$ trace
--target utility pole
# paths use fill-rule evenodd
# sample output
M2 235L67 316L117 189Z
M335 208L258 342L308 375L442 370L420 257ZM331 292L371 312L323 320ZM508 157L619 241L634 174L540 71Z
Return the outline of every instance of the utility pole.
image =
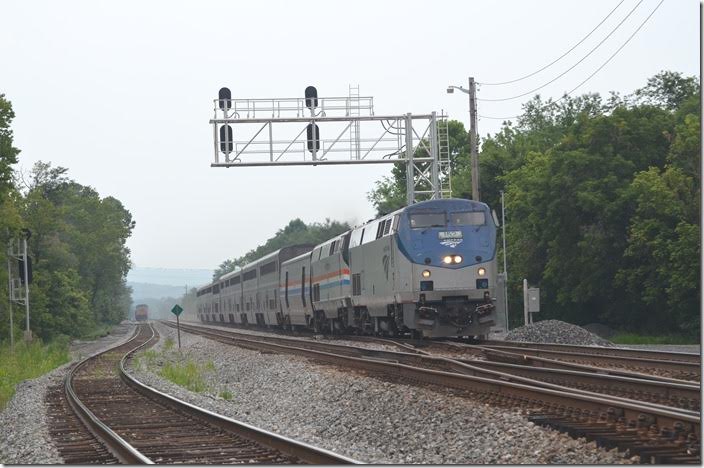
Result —
M469 137L471 161L471 170L472 198L476 201L480 201L479 182L478 147L477 124L477 114L476 85L474 77L469 77L469 84L470 128Z
M527 325L531 323L530 318L529 310L528 289L528 283L527 279L523 279L523 291L524 313L524 324Z
M8 303L9 307L10 329L10 346L11 352L14 352L14 326L13 322L12 293L12 278L11 261L11 257L12 256L8 255L8 285L9 299Z
M508 306L508 298L507 289L508 285L507 262L506 239L505 209L504 196L504 192L503 190L499 192L501 196L502 218L501 222L502 226L503 256L504 295L506 328L507 332L509 329Z
M25 287L24 289L25 295L26 323L25 340L30 342L32 336L30 326L30 319L29 296L29 283L28 272L29 264L28 256L27 239L30 235L27 230L23 239L24 255L24 259L23 264L24 268L24 272L19 273L24 275L24 281Z
M13 323L11 304L13 302L25 306L26 316L26 325L24 335L25 340L31 341L32 336L30 326L29 293L29 268L30 270L27 241L32 233L27 229L23 229L23 238L21 244L18 239L11 239L8 248L8 264L9 290L11 321L11 329L14 324ZM19 261L18 278L14 278L13 269L11 266L11 260Z

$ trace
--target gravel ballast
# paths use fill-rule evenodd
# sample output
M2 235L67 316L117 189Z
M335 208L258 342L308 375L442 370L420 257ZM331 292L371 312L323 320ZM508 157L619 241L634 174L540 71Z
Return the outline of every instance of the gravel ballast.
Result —
M592 333L581 327L558 320L544 320L523 326L509 331L505 339L507 341L512 341L542 343L549 343L592 346L612 347L614 346L611 342Z
M157 325L162 338L149 359L140 358L130 370L141 381L191 403L250 424L369 463L429 463L433 464L554 463L605 464L632 462L616 452L597 448L594 444L534 425L517 412L499 409L442 391L384 381L331 366L316 364L300 357L261 353L218 343L185 332L181 333L182 349L164 350L165 337L176 339L174 329ZM156 374L165 363L192 362L205 369L204 379L209 389L202 393L194 393L163 379ZM227 401L218 395L228 395Z
M110 334L96 341L84 342L74 342L71 347L71 361L38 378L21 382L17 385L15 394L6 407L0 414L0 463L7 464L61 464L63 461L54 445L48 430L48 421L44 404L45 395L49 387L61 383L67 371L78 359L107 348L118 342L126 341L132 335L133 325L124 323L113 328Z

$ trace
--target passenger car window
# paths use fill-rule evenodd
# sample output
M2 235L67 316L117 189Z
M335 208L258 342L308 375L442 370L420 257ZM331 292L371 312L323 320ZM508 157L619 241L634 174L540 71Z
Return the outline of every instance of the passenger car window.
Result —
M420 213L418 214L412 214L409 216L411 225L411 228L445 227L445 213Z

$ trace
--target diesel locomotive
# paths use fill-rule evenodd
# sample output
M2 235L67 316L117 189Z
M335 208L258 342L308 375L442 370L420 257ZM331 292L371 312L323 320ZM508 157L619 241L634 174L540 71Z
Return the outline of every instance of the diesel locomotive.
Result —
M138 321L147 321L149 317L148 316L148 305L144 304L138 304L135 308L135 320Z
M197 293L197 313L201 321L288 328L306 327L319 332L373 334L390 336L409 335L417 337L466 336L486 336L502 315L503 302L496 299L500 292L497 282L496 236L497 222L487 204L463 199L441 199L417 203L361 225L319 245L296 245L283 248L221 277L216 281L199 289Z

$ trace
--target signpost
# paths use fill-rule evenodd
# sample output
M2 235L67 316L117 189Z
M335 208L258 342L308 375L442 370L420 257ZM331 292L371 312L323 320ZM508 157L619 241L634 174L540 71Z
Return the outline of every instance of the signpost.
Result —
M179 317L183 310L177 303L171 310L172 313L176 316L177 324L178 346L180 350L181 345L180 340L180 330Z

